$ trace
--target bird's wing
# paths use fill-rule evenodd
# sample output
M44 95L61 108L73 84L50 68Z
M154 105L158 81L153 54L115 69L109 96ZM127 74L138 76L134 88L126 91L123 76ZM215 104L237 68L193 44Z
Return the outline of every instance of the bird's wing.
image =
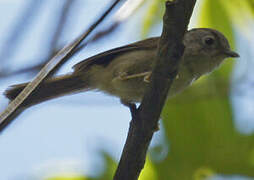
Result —
M75 73L82 72L86 71L89 67L96 64L97 65L107 66L113 59L122 54L127 52L139 50L146 50L154 48L156 48L159 40L159 37L154 37L144 40L140 41L124 46L109 50L91 57L84 60L80 62L73 66L74 71Z

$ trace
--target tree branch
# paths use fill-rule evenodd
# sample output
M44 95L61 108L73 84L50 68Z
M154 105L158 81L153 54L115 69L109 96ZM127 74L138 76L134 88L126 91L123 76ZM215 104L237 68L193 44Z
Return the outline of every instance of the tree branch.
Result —
M44 79L58 68L65 62L66 62L73 52L81 43L107 16L112 10L121 0L114 0L114 1L110 7L103 13L101 17L92 24L88 30L83 33L72 42L73 43L68 44L58 52L55 56L50 59L48 63L44 66L34 79L28 84L16 98L12 101L10 103L7 107L0 115L0 133L2 132L4 128L12 122L15 118L18 115L23 111L22 106L22 104L32 92Z
M0 54L0 62L1 60L0 74L2 74L5 70L7 66L5 65L10 62L11 58L16 54L12 52L15 52L21 44L20 41L21 43L22 38L29 28L30 27L32 27L32 22L34 22L38 16L39 9L43 6L45 2L42 2L31 0L27 3L27 7L26 7L24 12L19 16L17 18L13 28L6 34L3 35L7 37L5 42L3 43L4 45L2 49L1 47Z
M177 75L179 63L184 51L184 46L182 42L184 35L187 30L187 28L196 0L175 0L165 2L166 10L163 20L163 30L158 47L157 60L151 78L150 85L145 94L142 102L138 109L132 106L130 106L132 114L132 121L131 121L127 139L124 147L120 161L113 180L137 180L141 171L144 166L147 151L154 132L157 128L160 115L168 93L173 81Z

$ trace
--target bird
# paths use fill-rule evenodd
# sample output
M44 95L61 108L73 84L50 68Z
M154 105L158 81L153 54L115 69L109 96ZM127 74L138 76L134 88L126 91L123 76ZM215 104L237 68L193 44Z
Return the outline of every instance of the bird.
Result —
M74 71L67 74L47 79L39 85L23 103L23 107L29 107L45 101L66 95L94 90L100 91L113 96L119 97L122 103L125 104L141 102L150 81L150 76L156 60L158 44L160 37L153 37L97 54L82 61L73 66ZM183 39L183 44L185 47L183 55L180 62L177 76L174 80L168 95L168 98L172 97L181 92L202 76L210 73L221 65L225 59L239 57L239 54L231 50L228 40L222 33L214 29L206 28L195 28L186 32ZM27 83L15 85L8 88L4 94L9 100L13 100L25 87Z

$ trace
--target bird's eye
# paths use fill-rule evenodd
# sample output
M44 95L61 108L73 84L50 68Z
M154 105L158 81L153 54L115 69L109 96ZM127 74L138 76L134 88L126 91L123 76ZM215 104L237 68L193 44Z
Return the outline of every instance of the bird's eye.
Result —
M206 37L204 40L204 42L205 44L210 46L214 44L214 38L210 37Z

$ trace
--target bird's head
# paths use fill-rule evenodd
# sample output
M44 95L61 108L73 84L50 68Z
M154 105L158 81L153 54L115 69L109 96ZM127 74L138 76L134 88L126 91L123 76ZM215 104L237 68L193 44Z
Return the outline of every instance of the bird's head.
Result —
M227 58L233 57L231 58L240 57L237 53L231 50L229 43L227 39L223 34L216 30L207 28L198 28L190 30L186 33L183 42L185 46L184 59L184 64L186 64L192 68L194 72L201 75L212 71L216 68Z

